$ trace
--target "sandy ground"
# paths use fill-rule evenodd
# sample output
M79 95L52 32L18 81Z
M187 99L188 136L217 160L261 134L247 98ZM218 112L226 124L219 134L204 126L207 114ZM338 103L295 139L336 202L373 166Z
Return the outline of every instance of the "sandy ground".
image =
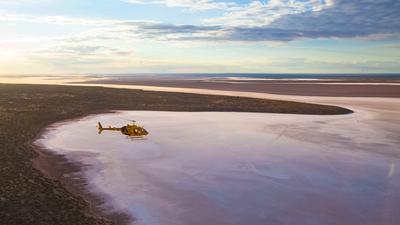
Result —
M400 143L400 98L361 98L288 96L257 93L158 87L144 87L148 90L158 90L230 95L301 101L342 106L355 110L355 114L336 116L315 116L268 114L227 113L126 112L88 117L76 122L56 125L40 140L41 144L76 161L89 165L84 172L93 190L106 196L108 207L128 212L136 218L135 224L219 224L349 224L394 225L400 223L400 218L396 210L400 208L400 175L398 171ZM135 118L144 124L151 134L146 140L136 141L124 137L117 133L105 133L99 136L94 126L98 120L114 125L123 124L121 118ZM131 86L123 88L136 88Z

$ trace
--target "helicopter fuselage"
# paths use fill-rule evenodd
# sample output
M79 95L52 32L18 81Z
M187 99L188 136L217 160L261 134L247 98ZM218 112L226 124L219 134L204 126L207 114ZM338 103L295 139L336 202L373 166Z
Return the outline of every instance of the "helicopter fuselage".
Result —
M112 127L110 126L107 128L102 127L101 123L99 121L98 126L99 134L101 134L103 130L116 131L120 131L122 134L133 137L143 137L148 135L148 132L142 127L135 124L129 124L120 128Z

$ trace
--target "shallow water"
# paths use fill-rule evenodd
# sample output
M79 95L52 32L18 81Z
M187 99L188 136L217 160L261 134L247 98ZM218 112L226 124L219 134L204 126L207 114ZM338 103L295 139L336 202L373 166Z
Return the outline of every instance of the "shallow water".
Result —
M400 174L397 169L399 158L381 152L392 152L398 149L399 143L386 131L370 123L362 122L372 117L367 113L359 112L351 115L327 116L288 115L253 113L208 112L135 112L131 111L85 117L79 121L57 124L48 131L38 143L55 152L64 154L70 159L89 165L83 172L93 190L104 195L107 200L106 207L126 211L137 219L133 224L166 225L207 225L242 224L251 225L280 224L352 224L400 224ZM139 120L151 134L144 140L131 139L116 132L104 132L99 135L95 126L99 120L105 125L123 126L126 122L120 118Z

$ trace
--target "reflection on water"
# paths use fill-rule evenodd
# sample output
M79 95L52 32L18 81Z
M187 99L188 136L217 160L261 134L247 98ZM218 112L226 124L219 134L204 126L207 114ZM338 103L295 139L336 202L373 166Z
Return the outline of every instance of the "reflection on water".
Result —
M135 224L164 225L222 225L226 224L249 225L281 224L286 225L335 225L350 224L389 225L400 224L400 174L398 170L399 159L371 152L375 146L381 146L381 152L397 150L399 144L378 128L360 121L359 114L332 116L317 116L239 113L123 112L88 117L79 121L63 124L50 131L41 142L48 148L63 154L69 158L92 166L84 173L93 189L108 196L107 204L132 214L137 220ZM120 131L108 133L99 137L92 127L99 121L122 128L120 117L134 118L142 122L151 133L145 140L137 141L121 137Z

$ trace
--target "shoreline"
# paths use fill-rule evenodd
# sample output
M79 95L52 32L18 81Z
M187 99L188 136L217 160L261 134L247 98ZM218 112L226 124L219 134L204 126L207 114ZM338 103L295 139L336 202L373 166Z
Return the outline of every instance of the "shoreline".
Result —
M52 124L62 121L75 120L93 114L115 110L140 110L200 112L208 111L267 112L273 112L294 113L299 112L317 114L321 108L323 114L344 114L352 111L339 107L291 102L224 96L158 92L152 92L140 90L129 90L94 87L81 87L61 85L12 85L0 84L0 109L2 113L0 119L2 126L9 129L1 129L2 134L3 149L0 153L0 157L6 157L2 164L2 168L6 166L0 173L5 180L0 184L0 189L5 188L12 192L5 192L0 201L6 201L7 207L1 210L0 215L4 218L3 222L26 224L40 222L50 224L58 223L71 224L110 224L105 219L88 215L86 208L88 205L80 196L76 196L67 191L60 181L50 179L36 169L32 167L32 159L38 156L32 144L45 129ZM42 159L50 156L42 150ZM20 215L21 208L28 210ZM69 163L70 169L75 170L73 166ZM16 173L20 176L8 176ZM11 202L7 199L17 199ZM57 176L57 174L48 174L47 175ZM21 196L20 192L27 194ZM42 168L47 165L42 164Z
M236 92L244 92L251 93L255 92L273 95L325 97L373 97L396 98L400 97L400 78L383 78L377 77L373 78L369 77L361 78L324 78L312 79L308 78L304 79L290 78L267 78L233 77L174 77L152 76L148 77L144 76L95 76L87 75L85 76L64 76L60 77L44 76L38 76L18 78L14 77L0 77L0 83L5 83L46 84L59 85L82 86L123 87L130 89L141 88L150 90L149 87L156 87L164 89L176 90L181 89L194 90L198 89L202 90ZM196 92L190 91L186 93L194 93Z
M304 81L302 80L272 80L222 79L213 78L209 79L205 78L201 79L173 79L169 80L165 79L123 78L113 78L111 77L107 79L91 80L83 82L69 82L69 84L97 85L105 85L109 86L114 85L144 87L155 87L175 89L203 89L219 91L246 92L251 93L255 92L260 93L280 95L305 96L324 97L375 97L396 98L400 96L399 82L371 82L369 79L352 81L353 80L311 80Z
M83 193L84 198L89 199L93 198L93 200L88 200L93 202L92 203L91 205L96 205L98 206L94 208L100 208L101 204L105 202L101 200L103 199L103 200L107 198L108 197L100 193L96 193L96 191L92 190L89 189L91 188L83 185L80 186L85 188L79 192L82 194ZM105 214L104 215L104 211L99 211L97 215L104 216L102 217L109 218L117 224L126 224L127 221L131 221L129 215L128 215L124 213L122 215L122 212L115 217ZM344 106L342 102L341 104L332 104L341 107L345 107L351 110L355 113L355 117L357 113L358 113L356 108L350 107L348 105ZM81 117L73 120L72 122L84 118L91 115L86 115L88 116ZM84 165L79 165L78 163L77 167L81 169L84 169ZM73 176L68 178L69 180L73 180L77 177ZM285 100L293 100L291 99L286 99L285 96L280 96ZM328 99L334 99L332 100L339 99L336 97L332 97ZM247 93L241 93L246 96L244 97L250 97L245 95L249 94ZM365 98L355 98L358 99L369 99L371 98L367 98L363 97ZM70 162L67 158L63 160ZM84 180L86 179L81 176L80 178ZM255 94L263 94L261 93L252 93ZM260 96L256 97L254 98L260 98ZM314 98L310 96L308 96L312 99ZM316 101L315 100L315 96L313 101L312 102ZM319 104L322 103L320 99ZM89 193L85 192L89 190ZM92 116L96 115L98 114L92 114L94 115ZM157 87L155 88L159 88L161 87ZM325 104L329 104L327 103L325 102ZM272 98L267 98L270 99Z
M99 114L107 114L116 113L113 111L100 111L98 112L89 113L75 118L71 118L56 122L41 130L38 135L31 144L32 148L37 154L37 156L31 160L33 168L37 169L47 178L59 181L65 189L73 195L78 196L84 200L88 207L85 209L89 215L98 218L105 219L117 225L127 224L135 219L123 211L117 211L108 209L103 206L107 198L107 196L101 193L97 193L88 185L87 180L83 174L89 165L86 165L75 160L69 159L64 155L58 154L54 151L46 148L41 144L37 142L44 138L46 134L57 126L78 121Z
M381 159L393 157L397 161L400 157L399 153L395 154L396 152L397 151L390 152L386 151L380 152L379 150L375 152L376 151L371 151L371 149L365 149L361 151L367 153L374 158L378 158ZM346 120L352 118L354 119L352 120L374 120L374 114L369 112L361 111L354 114L339 116L340 120ZM329 118L321 119L324 117L320 117L320 118L315 120L319 121L319 120L328 122L329 121L333 121L338 119L337 117L331 118L327 117ZM388 176L393 176L395 173L395 163L394 165L392 161L389 174ZM90 152L82 154L80 152L76 152L78 157L80 153L85 158L87 153L90 158ZM309 115L310 118L315 118L310 120L313 120L319 117L320 116L313 115ZM83 118L83 120L90 119L90 115L89 118ZM93 189L94 193L95 193L96 189ZM99 196L101 196L101 192L100 194L97 192ZM82 118L77 119L81 121ZM314 153L318 154L318 151ZM73 120L72 122L73 122L77 120ZM360 150L364 147L359 147L361 148ZM91 125L94 122L92 121ZM380 139L377 136L378 140ZM279 114L275 114L278 115L279 117ZM364 155L364 153L363 154L360 155ZM366 144L365 147L367 146ZM340 156L340 151L339 154Z
M37 157L32 160L33 168L38 170L46 177L61 182L62 186L70 193L83 199L88 206L84 212L93 217L106 220L115 224L127 224L131 219L129 215L127 215L123 212L109 212L102 207L106 199L103 195L95 192L88 186L86 178L82 174L82 173L88 165L81 164L75 161L65 158L65 156L57 154L49 150L39 146L32 147L38 155Z
M81 197L88 204L87 213L91 216L102 219L106 219L114 224L119 225L132 224L136 220L133 215L130 215L122 210L119 210L111 206L104 206L109 196L96 190L89 186L87 177L85 177L83 173L88 170L88 166L73 159L68 159L64 154L58 154L54 151L45 147L38 141L45 139L48 133L57 127L67 124L91 118L100 115L119 113L124 111L107 110L85 114L76 118L71 118L56 122L44 128L38 135L31 144L33 150L37 153L37 157L32 159L32 166L40 171L45 177L56 180L62 183L66 190L75 196ZM343 115L351 115L356 113L354 111L348 114L340 114ZM325 116L323 115L305 115L308 116ZM255 113L259 113L264 114L264 112L252 112ZM293 115L303 115L301 114L290 114Z

